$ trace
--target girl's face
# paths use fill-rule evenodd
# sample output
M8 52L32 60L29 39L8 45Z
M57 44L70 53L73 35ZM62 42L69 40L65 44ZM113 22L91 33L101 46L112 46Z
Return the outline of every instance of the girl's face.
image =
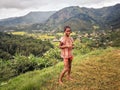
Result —
M70 28L66 28L65 33L66 36L70 36L71 30Z

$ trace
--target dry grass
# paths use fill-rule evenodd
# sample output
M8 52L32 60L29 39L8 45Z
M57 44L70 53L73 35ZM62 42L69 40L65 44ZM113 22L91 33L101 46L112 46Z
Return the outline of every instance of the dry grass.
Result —
M57 78L52 80L47 83L47 87L43 88L46 90L120 90L120 50L112 50L114 51L109 51L102 53L104 54L96 55L92 55L88 56L81 62L78 60L74 62L73 63L72 73L72 77L74 77L74 80L72 81L68 81L68 80L64 78L64 84L66 84L62 86L57 83Z
M63 86L58 84L58 78L63 66L63 63L59 63L55 66L48 68L46 68L42 70L38 70L26 73L12 79L7 82L7 84L3 85L0 86L0 90L120 90L120 51L119 49L115 49L109 48L105 50L96 50L90 53L85 55L81 55L79 54L74 58L73 63L72 71L71 76L75 79L72 81L67 80L64 76L63 82L64 80L64 84Z

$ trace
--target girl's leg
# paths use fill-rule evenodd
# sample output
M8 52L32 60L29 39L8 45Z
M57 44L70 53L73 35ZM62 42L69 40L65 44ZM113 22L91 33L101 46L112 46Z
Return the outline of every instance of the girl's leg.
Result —
M66 78L71 79L70 75L71 71L72 60L70 59L68 59L68 68L69 66L68 73L67 77L68 75L68 77Z
M63 84L62 78L64 77L65 73L69 71L69 67L68 58L65 58L64 61L64 68L60 75L59 82L61 84Z

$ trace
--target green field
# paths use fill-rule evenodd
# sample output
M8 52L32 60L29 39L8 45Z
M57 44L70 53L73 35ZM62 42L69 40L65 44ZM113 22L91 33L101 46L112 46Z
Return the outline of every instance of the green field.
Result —
M18 31L14 32L11 32L11 34L16 35L23 35L21 36L25 35L31 37L33 37L37 39L43 39L41 40L50 39L54 39L55 37L55 35L44 34L38 33L29 33L22 31ZM62 33L56 33L56 35L61 36L64 34ZM73 35L75 35L74 31L72 34Z

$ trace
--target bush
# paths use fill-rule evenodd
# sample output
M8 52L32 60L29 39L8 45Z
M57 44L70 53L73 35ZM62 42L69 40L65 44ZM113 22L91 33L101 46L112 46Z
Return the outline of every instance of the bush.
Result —
M5 59L11 59L11 57L13 57L16 53L20 54L19 53L25 56L30 56L28 55L32 54L36 56L41 56L47 51L51 48L53 48L53 45L49 42L51 41L44 41L37 39L35 39L31 37L21 36L17 36L9 34L4 33L0 33L0 55L1 53L0 58Z
M10 78L26 72L36 70L34 69L38 70L36 69L41 69L54 65L60 61L60 53L58 48L53 49L51 48L50 50L45 53L43 57L37 57L32 54L28 55L30 56L25 56L20 54L16 54L14 57L14 59L8 60L2 60L1 58L0 63L0 81L2 81L10 79Z
M120 45L120 29L118 30L117 30L109 34L111 35L109 35L111 42L111 46L115 47L119 47Z
M43 55L43 58L48 61L49 65L51 65L51 66L56 64L57 63L61 60L60 53L60 49L56 47L57 48L52 49L54 48L52 48Z
M5 52L0 49L0 58L5 59L5 60L13 58L12 55L7 52Z
M91 50L92 52L92 48L90 46L89 48L89 43L92 43L88 40L86 39L82 40L84 41L84 43L82 42L81 44L80 40L76 39L75 42L75 47L73 51L75 52L73 52L75 56L76 55L80 53L81 54L85 54L90 52Z
M0 82L6 80L7 80L16 75L16 70L12 68L12 63L9 61L3 61L1 58L0 61Z

